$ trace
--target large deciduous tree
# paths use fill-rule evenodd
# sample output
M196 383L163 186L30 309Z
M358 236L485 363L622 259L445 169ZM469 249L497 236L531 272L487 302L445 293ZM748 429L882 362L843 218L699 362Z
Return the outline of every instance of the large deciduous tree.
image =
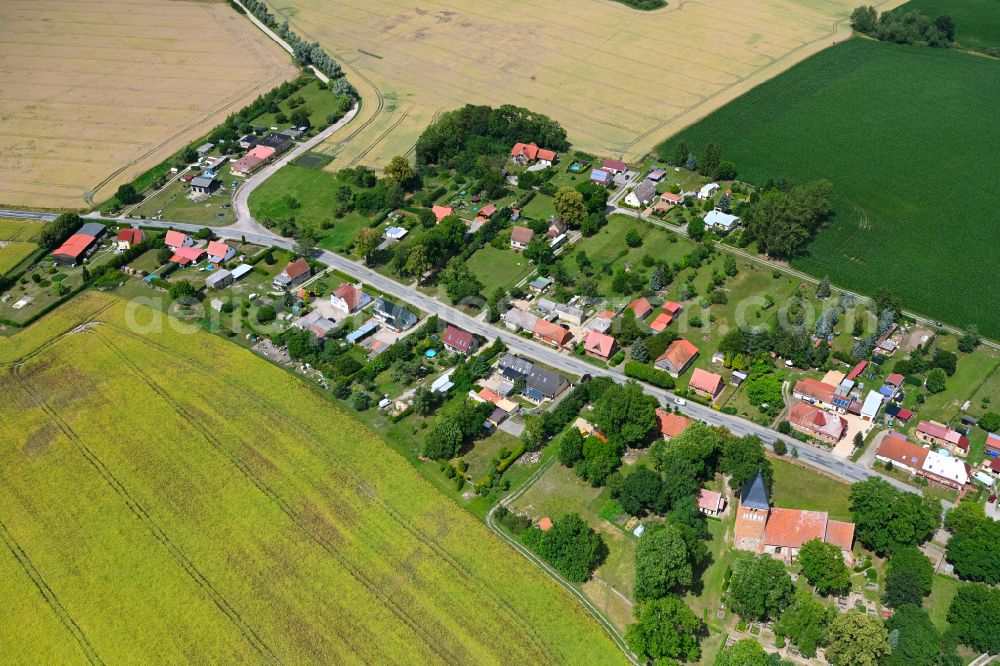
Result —
M788 604L792 596L793 584L783 565L778 561L767 555L760 555L755 557L738 560L734 566L729 588L726 593L727 607L745 620L760 621L777 618Z
M898 548L889 561L886 572L884 602L892 608L898 608L907 604L920 606L924 597L930 593L933 581L933 564L916 545Z
M694 572L690 550L681 529L677 526L661 524L649 527L637 544L635 559L635 597L639 600L657 599L691 585L694 580Z
M890 554L902 547L921 543L931 536L940 523L940 510L935 500L899 490L880 478L874 477L865 481L852 484L850 500L856 527L855 534L861 544L881 555Z
M852 609L838 616L830 625L829 636L829 643L825 651L826 660L833 666L878 666L880 660L892 653L888 641L888 631L880 619L874 615L864 614Z
M627 446L643 446L659 424L655 411L658 403L655 397L645 394L638 383L630 381L623 385L617 385L607 390L594 406L592 420L604 436L618 439Z
M836 616L836 611L831 607L821 602L808 592L800 589L795 594L791 603L783 613L775 628L777 632L789 639L806 658L815 657L817 648L826 645L830 624Z
M700 655L699 640L707 632L704 623L677 597L666 597L638 604L633 611L637 622L627 627L625 638L629 648L642 660L666 665L677 662L671 660L696 661Z
M584 198L582 194L570 187L562 187L556 193L553 200L553 206L558 216L562 218L566 225L572 228L579 228L587 217L588 211L584 203Z
M802 573L820 594L827 595L849 589L851 584L849 571L844 561L842 552L837 545L825 542L820 539L814 539L805 543L800 550L798 556L799 563L802 567Z
M1000 631L997 631L997 618L1000 618L1000 591L981 584L970 584L959 588L958 592L952 602L947 615L947 619L960 642L978 651L1000 654Z

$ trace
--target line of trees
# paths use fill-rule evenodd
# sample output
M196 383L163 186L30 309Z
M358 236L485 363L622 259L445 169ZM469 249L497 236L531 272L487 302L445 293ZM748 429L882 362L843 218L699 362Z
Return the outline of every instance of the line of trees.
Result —
M917 11L889 10L880 15L874 7L869 5L855 8L850 17L852 28L856 31L882 41L939 48L946 48L952 45L955 39L956 24L950 15L939 15L933 20Z
M293 57L300 65L305 66L311 65L330 78L332 88L336 93L348 96L352 98L357 98L357 92L346 79L340 65L316 42L307 42L297 35L286 20L279 24L275 18L270 12L266 3L262 0L243 0L243 3L252 14L265 25L273 30L287 42L293 48Z

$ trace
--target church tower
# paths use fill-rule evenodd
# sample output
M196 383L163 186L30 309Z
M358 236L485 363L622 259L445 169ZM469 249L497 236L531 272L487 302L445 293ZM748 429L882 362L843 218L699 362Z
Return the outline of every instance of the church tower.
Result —
M754 478L741 487L734 536L734 547L739 550L761 552L763 548L765 528L771 509L768 491L760 469Z

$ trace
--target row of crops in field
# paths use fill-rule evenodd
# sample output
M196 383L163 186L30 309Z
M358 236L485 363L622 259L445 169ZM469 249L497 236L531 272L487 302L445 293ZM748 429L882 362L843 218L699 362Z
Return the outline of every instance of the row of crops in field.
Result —
M723 158L736 162L742 179L762 186L769 178L788 178L797 184L824 177L833 183L836 195L834 219L791 264L817 276L829 275L834 283L869 293L885 285L902 296L905 307L960 326L975 324L988 336L1000 338L1000 310L989 306L995 299L995 270L1000 254L992 211L1000 210L1000 180L996 179L995 146L1000 144L1000 129L989 111L1000 106L1000 62L951 50L902 46L855 38L819 53L724 107L660 147L661 154L671 156L675 142L683 137L698 155L712 141L721 145Z
M379 438L292 375L219 338L181 328L157 314L99 294L86 294L0 346L0 482L0 537L9 547L0 550L0 581L9 582L15 616L28 630L14 633L5 646L14 661L28 662L40 654L59 655L54 661L197 660L334 663L621 663L625 658L579 605L550 580L512 552L470 514L440 496Z

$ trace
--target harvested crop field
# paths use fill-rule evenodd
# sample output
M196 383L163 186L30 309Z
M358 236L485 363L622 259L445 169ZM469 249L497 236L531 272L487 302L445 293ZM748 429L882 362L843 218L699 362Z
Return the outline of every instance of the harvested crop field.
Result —
M0 3L0 123L0 203L53 208L79 208L110 197L119 185L162 161L256 97L298 73L287 54L226 3L167 0L5 0Z
M734 160L743 179L758 184L781 176L800 183L819 178L830 179L835 189L835 218L791 264L818 277L826 275L836 284L868 294L885 285L901 296L906 308L960 327L976 324L982 334L1000 339L1000 309L996 308L997 227L988 211L1000 210L1000 185L996 177L996 146L1000 141L1000 131L990 111L1000 106L1000 61L952 50L902 46L858 38L833 47L773 79L678 135L699 153L710 141L720 144L724 159ZM672 141L660 152L672 155Z
M290 374L217 337L193 331L142 306L88 292L0 345L0 547L0 582L5 592L0 627L5 627L4 657L12 663L86 663L217 661L229 663L626 663L616 646L568 594L506 546L470 514L443 497L373 433Z
M272 6L286 15L297 30L322 44L347 65L348 75L366 102L361 120L372 120L348 145L340 145L344 137L357 131L357 126L347 128L325 145L326 152L338 152L333 169L358 161L377 166L410 148L434 114L469 103L496 104L511 103L552 116L566 127L576 148L599 154L638 158L671 134L790 65L850 34L850 28L842 23L856 3L851 0L793 0L670 2L667 8L647 13L610 0L574 0L570 8L565 2L520 0L490 3L473 0L391 0L374 7L364 0L289 0ZM899 4L898 0L888 0L883 7Z

